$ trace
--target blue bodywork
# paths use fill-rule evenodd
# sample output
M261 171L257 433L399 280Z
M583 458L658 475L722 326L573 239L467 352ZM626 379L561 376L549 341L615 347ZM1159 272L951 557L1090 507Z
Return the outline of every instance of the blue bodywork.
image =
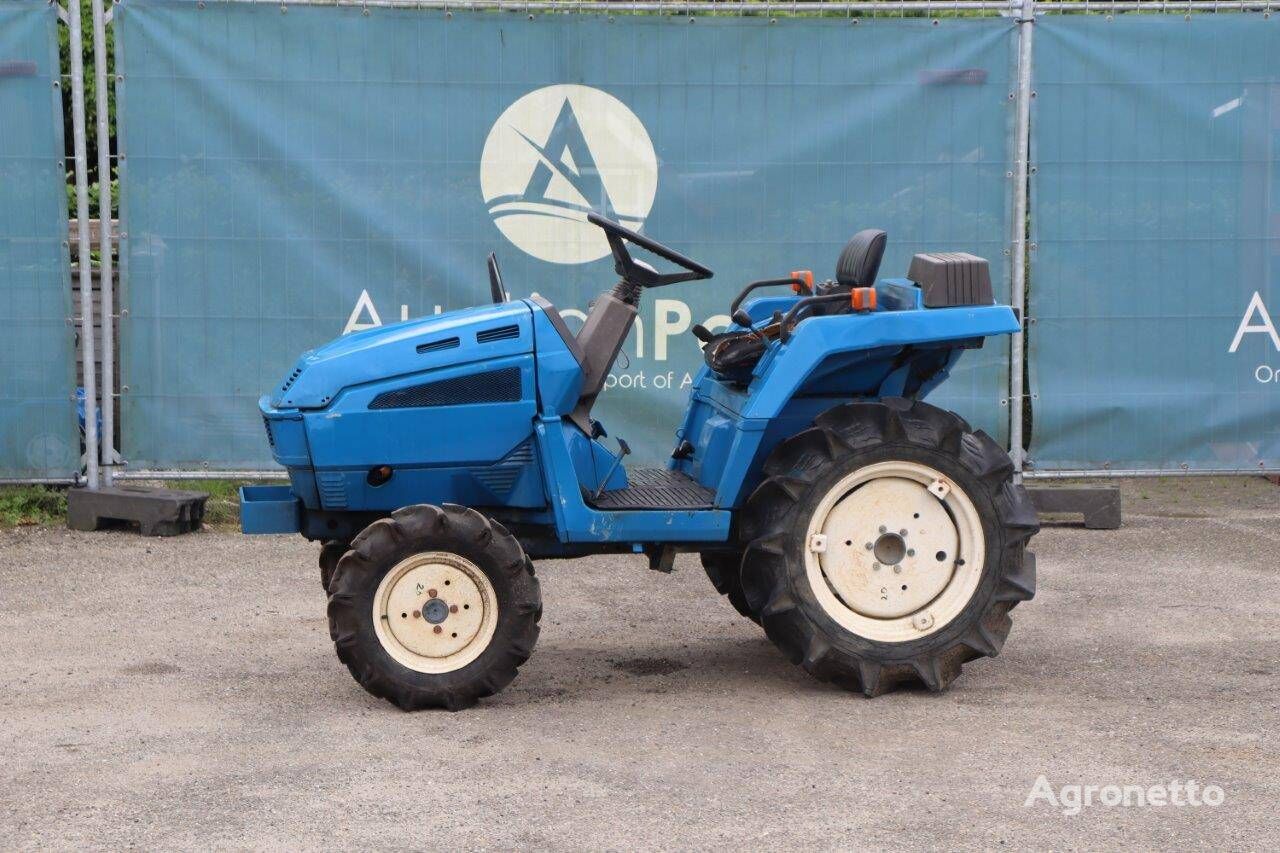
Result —
M704 367L697 375L684 421L675 435L692 443L693 455L667 464L715 494L708 509L594 509L590 496L602 486L611 491L627 487L627 472L612 452L569 420L583 388L583 368L567 331L544 302L523 300L453 312L352 334L303 355L281 384L259 403L275 459L288 470L290 486L246 487L242 492L242 528L249 533L300 532L311 539L350 538L373 518L410 504L450 502L479 508L518 531L537 531L545 552L557 545L566 553L643 548L652 544L725 542L732 516L758 482L765 458L780 441L807 428L822 411L848 401L893 396L922 397L944 379L964 348L980 345L984 337L1015 332L1019 324L1009 307L991 305L925 309L918 286L893 278L877 284L877 309L872 312L810 317L799 322L788 342L772 341L745 388L721 379ZM793 305L797 297L755 299L743 307L757 323Z

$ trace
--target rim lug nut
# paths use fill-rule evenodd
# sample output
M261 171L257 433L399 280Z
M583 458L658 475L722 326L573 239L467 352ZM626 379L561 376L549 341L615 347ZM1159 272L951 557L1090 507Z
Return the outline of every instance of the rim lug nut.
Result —
M898 532L900 536L905 537L908 535L908 531L906 529L902 529Z
M908 557L912 557L916 554L915 553L914 549L908 549L906 553Z
M443 628L439 625L435 625L433 629L434 633L438 634L442 633Z
M433 588L427 590L427 594L429 598L433 598L437 597L437 590Z
M419 611L415 610L414 612L413 610L413 618L418 619L416 618L421 618L421 614Z
M902 570L902 568L900 565L896 565L892 567L895 574L900 574Z
M458 611L458 607L455 603L455 605L451 605L449 608L449 612L452 613L457 613Z
M887 532L887 527L883 525L882 524L879 528L879 533L883 534Z
M879 563L877 562L873 562L872 565L872 569L876 571L878 571L881 567Z
M865 545L866 550L873 550L874 546L872 542L867 542Z

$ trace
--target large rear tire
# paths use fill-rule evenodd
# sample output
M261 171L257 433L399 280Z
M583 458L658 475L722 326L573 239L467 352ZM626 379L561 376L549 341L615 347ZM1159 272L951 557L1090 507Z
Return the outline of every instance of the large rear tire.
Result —
M542 600L532 564L515 538L502 525L469 508L446 504L409 506L371 524L355 538L338 563L329 588L328 622L338 656L363 688L407 711L431 708L461 710L507 686L530 655L539 633Z
M1037 515L1023 488L1013 482L1013 465L1004 450L982 431L974 431L960 416L917 401L888 397L879 403L861 402L840 406L821 415L813 427L780 444L764 467L766 478L743 507L741 531L747 545L741 568L742 589L748 606L758 615L767 635L791 661L821 680L874 697L900 684L919 683L934 691L945 689L959 674L964 661L998 655L1011 627L1010 609L1035 595L1035 561L1025 544L1038 529Z

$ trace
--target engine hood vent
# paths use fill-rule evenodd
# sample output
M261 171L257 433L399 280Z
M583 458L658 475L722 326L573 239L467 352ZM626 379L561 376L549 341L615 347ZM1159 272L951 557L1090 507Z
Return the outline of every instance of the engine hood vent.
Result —
M520 329L518 325L513 324L504 326L483 330L476 333L476 342L482 344L504 340L513 339L519 337Z

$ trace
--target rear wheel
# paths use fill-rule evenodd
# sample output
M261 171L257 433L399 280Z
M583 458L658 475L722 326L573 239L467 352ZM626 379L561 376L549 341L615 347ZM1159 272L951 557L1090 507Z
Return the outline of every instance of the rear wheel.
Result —
M918 401L890 398L878 403L853 403L820 415L813 427L778 446L765 466L766 479L744 506L742 530L748 543L741 569L742 592L772 641L793 661L818 678L874 696L903 683L916 682L941 691L957 677L964 661L998 654L1011 626L1009 610L1035 594L1035 565L1025 543L1038 529L1037 517L1022 487L1013 482L1013 466L1001 446L956 415Z
M517 541L502 525L468 508L449 504L406 507L362 530L339 561L330 585L329 616L331 634L339 657L362 687L408 711L434 707L459 710L506 687L531 653L539 632L541 597L533 567Z

